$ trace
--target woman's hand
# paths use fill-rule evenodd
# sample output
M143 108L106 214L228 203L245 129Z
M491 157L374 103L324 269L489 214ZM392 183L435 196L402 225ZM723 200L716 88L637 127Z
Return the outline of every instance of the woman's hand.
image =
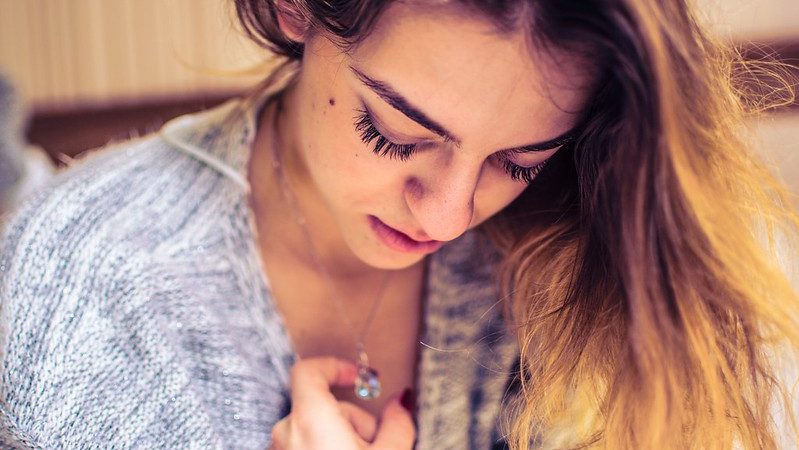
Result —
M392 398L381 413L380 421L367 412L353 404L337 400L330 391L331 386L353 386L358 370L353 364L331 357L301 359L291 370L291 390L292 412L272 428L272 450L360 450L365 449L400 450L411 449L415 439L415 428L410 413L401 405L398 397Z

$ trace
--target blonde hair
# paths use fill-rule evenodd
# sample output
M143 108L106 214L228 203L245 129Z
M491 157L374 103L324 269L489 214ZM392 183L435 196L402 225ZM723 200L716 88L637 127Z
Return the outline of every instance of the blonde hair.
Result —
M507 252L502 271L503 288L510 298L509 313L517 327L521 348L521 387L510 432L512 448L527 450L534 441L545 448L656 449L775 449L781 434L792 434L791 442L799 442L793 410L797 398L780 365L785 359L796 360L799 343L799 296L780 260L796 257L799 219L792 209L792 198L742 138L746 118L765 107L794 101L791 85L779 72L779 64L745 62L739 54L708 38L679 2L662 2L624 1L629 26L648 71L638 86L617 87L619 91L641 89L649 100L623 106L630 109L608 137L576 146L561 180L552 174L541 185L543 194L566 191L565 182L579 186L571 195L523 201L493 224L493 232ZM522 217L535 226L521 230L510 225ZM782 409L785 420L778 424L773 412ZM771 84L756 81L770 74ZM588 152L605 152L600 159ZM648 129L631 124L641 120Z

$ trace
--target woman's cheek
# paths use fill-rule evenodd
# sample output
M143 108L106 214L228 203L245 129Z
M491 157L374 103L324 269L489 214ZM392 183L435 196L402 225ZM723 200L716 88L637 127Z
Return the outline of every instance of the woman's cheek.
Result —
M471 226L475 226L497 213L519 196L527 187L526 184L511 179L503 169L487 163L482 173L475 192L475 221Z

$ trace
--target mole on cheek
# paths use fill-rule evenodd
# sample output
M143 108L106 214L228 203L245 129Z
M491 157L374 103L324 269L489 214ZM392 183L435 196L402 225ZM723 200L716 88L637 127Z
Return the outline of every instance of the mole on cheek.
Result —
M335 99L331 97L329 100L329 104L334 107L336 102Z

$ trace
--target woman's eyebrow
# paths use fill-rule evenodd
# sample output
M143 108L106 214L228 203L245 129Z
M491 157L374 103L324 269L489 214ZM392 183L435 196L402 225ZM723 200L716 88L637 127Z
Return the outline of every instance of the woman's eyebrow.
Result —
M436 121L430 118L407 100L387 83L369 76L351 65L350 68L359 80L392 107L423 127L449 141L460 144L460 140ZM557 137L537 143L501 150L518 153L547 151L556 148L573 140L574 136L574 130L570 130Z
M412 105L400 94L395 91L388 83L374 79L355 68L351 66L350 67L354 74L368 87L392 107L423 127L449 141L458 143L461 141L437 122L431 119L417 108Z

